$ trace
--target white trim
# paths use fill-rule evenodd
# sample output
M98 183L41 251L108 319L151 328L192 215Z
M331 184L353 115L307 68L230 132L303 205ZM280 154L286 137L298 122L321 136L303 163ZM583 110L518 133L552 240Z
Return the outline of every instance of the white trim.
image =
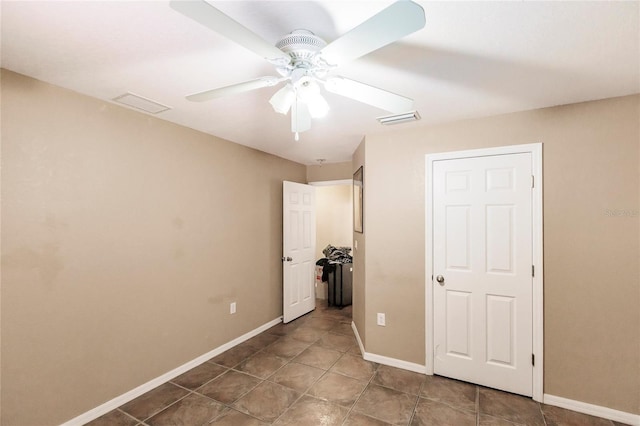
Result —
M419 373L424 374L426 373L425 365L421 365L419 364L397 359L375 354L364 352L363 357L365 360L398 368Z
M351 325L352 329L354 332L361 354L364 356L365 352L365 349L354 321L352 321Z
M147 392L168 381L182 374L239 344L282 322L281 316L265 324L202 355L127 392L62 424L61 426L81 426L115 409Z
M544 275L543 264L543 214L542 143L533 143L500 147L433 154L426 154L425 159L425 300L426 361L425 366L426 374L433 374L434 370L433 347L433 282L432 278L433 272L433 231L433 214L427 206L432 206L433 194L432 182L433 168L433 162L439 160L454 159L522 153L531 153L532 161L532 172L536 178L532 198L533 244L533 263L535 267L535 276L533 280L533 292L532 297L533 313L532 324L533 328L532 349L535 356L535 365L533 369L532 398L540 403L543 399L544 344L543 309L543 279Z
M635 426L640 426L640 415L625 412L605 407L582 402L548 394L544 394L544 404L560 407L581 413L603 418Z
M317 186L323 186L342 185L352 185L354 180L350 179L344 179L342 180L320 181L309 182L308 185Z
M362 355L365 360L398 368L423 374L425 374L426 370L424 365L414 363L397 359L375 354L366 352L355 323L352 320L351 326L353 330Z

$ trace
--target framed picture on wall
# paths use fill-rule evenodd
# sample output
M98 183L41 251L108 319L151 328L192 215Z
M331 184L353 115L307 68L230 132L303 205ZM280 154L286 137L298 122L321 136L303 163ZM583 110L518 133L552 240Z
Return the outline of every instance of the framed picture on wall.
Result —
M354 223L354 231L356 232L363 233L363 168L362 166L353 174L353 201Z

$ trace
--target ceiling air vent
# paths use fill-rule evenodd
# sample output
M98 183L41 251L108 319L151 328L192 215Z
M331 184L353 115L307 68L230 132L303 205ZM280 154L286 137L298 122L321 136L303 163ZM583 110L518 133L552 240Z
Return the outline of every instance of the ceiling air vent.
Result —
M406 122L420 120L421 118L417 111L412 111L405 113L399 114L380 117L376 118L381 124L386 125L398 124Z
M112 99L112 100L121 104L141 110L148 113L155 114L171 109L171 107L167 106L143 97L130 93L125 94Z

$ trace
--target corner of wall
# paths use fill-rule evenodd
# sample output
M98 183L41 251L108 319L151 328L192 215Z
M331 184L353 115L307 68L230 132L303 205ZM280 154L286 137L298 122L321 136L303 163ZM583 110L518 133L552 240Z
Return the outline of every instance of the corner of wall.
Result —
M353 286L353 322L358 331L361 341L363 350L366 346L366 263L366 199L367 201L366 190L365 141L364 139L353 154L350 172L352 174L363 165L364 178L364 204L363 208L364 216L363 233L353 231L353 245L354 249L353 253L354 261Z

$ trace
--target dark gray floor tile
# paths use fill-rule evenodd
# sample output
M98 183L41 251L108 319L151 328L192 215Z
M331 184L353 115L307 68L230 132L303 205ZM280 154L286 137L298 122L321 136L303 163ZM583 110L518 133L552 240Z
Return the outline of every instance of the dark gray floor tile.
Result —
M351 412L348 417L343 426L387 426L391 424L365 415L360 413Z
M189 391L170 383L165 383L133 400L120 407L121 410L140 420L144 420L162 410L179 399L187 395Z
M547 426L612 426L612 422L610 420L596 417L568 410L558 407L541 404L542 410Z
M264 379L270 376L288 362L288 360L267 352L265 351L261 351L240 363L235 369L260 378Z
M422 389L421 396L437 402L440 402L458 408L466 410L476 411L476 402L478 390L476 385L463 382L438 376L426 376Z
M356 403L352 410L357 413L365 414L392 424L408 424L410 420L418 397L392 389L376 385L370 384Z
M258 351L249 345L243 346L236 346L213 358L211 361L217 364L230 368L235 366L244 360L252 355Z
M527 426L519 423L514 423L507 420L494 417L483 414L479 414L478 426Z
M271 381L290 388L300 392L304 392L324 374L324 370L294 362L290 362L268 379Z
M300 363L325 370L327 370L332 367L335 362L342 356L342 353L331 349L324 348L314 344L307 349L295 358L294 361Z
M277 341L266 347L264 350L265 351L286 359L289 360L293 358L309 347L309 344L289 337L282 337Z
M338 373L360 380L369 381L373 376L378 366L376 363L364 360L361 356L346 353L334 364L330 371Z
M288 409L274 425L285 425L289 426L308 425L337 426L342 425L345 417L349 410L331 403L308 396L303 396Z
M346 407L351 407L366 387L367 382L360 381L340 374L328 372L307 391L309 395Z
M210 362L206 362L171 380L171 382L183 387L193 390L201 386L205 383L217 377L227 371L227 368L221 366Z
M134 419L128 415L116 409L86 424L85 426L134 426L138 424L138 420Z
M352 347L357 345L357 342L354 336L350 336L329 332L319 339L318 345L326 348L335 350L340 352L344 352L348 351Z
M410 426L444 425L467 426L476 426L476 413L455 408L441 403L426 399L420 398L416 407L414 415Z
M381 365L377 370L373 379L372 383L382 386L388 387L399 391L416 395L420 394L421 387L426 378L424 374L417 373L392 367Z
M486 388L480 388L479 395L479 409L481 413L511 421L517 423L521 423L533 426L544 426L545 424L539 404L530 398Z
M259 384L261 380L252 376L231 370L219 377L209 382L197 390L197 392L221 402L225 404L229 404L235 401Z
M217 426L265 426L269 424L248 415L233 409L227 409L223 414L210 423L210 425Z
M300 397L300 393L293 390L271 382L263 382L233 404L234 408L240 411L267 422L273 422L290 406Z
M144 422L152 426L197 426L207 424L222 413L225 408L224 405L209 398L196 394L191 394L157 414Z

